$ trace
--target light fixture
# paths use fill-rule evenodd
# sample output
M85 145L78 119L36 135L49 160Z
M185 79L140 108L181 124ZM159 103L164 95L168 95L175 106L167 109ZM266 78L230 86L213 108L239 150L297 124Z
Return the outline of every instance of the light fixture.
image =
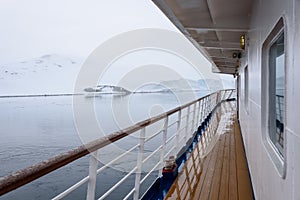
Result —
M240 45L241 49L245 50L245 35L241 35L240 40Z

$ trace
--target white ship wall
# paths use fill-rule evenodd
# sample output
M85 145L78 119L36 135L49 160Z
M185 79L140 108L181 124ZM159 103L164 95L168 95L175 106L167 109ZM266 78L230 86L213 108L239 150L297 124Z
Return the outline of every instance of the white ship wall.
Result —
M249 45L246 52L240 69L239 118L245 145L246 153L255 195L256 199L262 200L285 199L300 199L300 76L300 0L257 0L253 12L251 27L249 34ZM281 16L284 18L286 30L285 34L286 40L285 46L286 88L286 116L285 129L287 141L286 142L286 175L283 179L266 148L263 138L264 133L262 127L267 125L261 122L262 101L261 103L262 94L261 90L262 48L263 43ZM248 110L245 104L244 89L244 68L248 64L249 80L249 97Z

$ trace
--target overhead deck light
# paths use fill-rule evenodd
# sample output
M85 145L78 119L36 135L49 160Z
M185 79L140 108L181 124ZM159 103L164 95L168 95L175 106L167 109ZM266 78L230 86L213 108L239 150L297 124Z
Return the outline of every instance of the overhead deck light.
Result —
M245 50L245 35L242 35L240 38L240 45L241 49Z

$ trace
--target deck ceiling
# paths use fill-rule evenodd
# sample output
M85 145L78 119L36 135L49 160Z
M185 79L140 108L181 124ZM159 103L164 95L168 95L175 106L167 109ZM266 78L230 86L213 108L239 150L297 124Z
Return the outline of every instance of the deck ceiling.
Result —
M233 58L233 53L242 53L243 50L240 46L240 37L245 34L246 34L249 28L250 19L250 15L252 7L252 0L152 0L166 15L197 48L212 62L213 66L212 68L213 72L231 74L235 74L239 65L239 58Z

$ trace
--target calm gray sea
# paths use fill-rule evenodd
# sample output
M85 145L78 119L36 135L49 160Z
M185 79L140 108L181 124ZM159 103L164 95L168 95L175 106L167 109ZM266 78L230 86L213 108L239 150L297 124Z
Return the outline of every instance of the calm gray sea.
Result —
M94 97L81 96L37 97L7 98L0 98L0 120L1 124L0 129L0 177L7 175L15 171L26 167L83 144L75 125L74 112L74 107L79 106L93 105L96 118L104 134L108 134L135 123L169 110L196 98L206 95L209 92L198 92L189 95L185 94L160 93L133 94L124 96L110 95L101 95ZM84 177L88 174L88 157L84 157L70 164L35 181L19 189L1 197L0 199L50 199ZM126 169L119 168L110 168L98 177L97 184L97 196L103 193L104 190L111 187L118 179L126 174ZM132 188L133 176L124 185L111 195L107 199L119 199ZM84 199L87 185L84 185L69 195L66 199ZM118 142L119 145L124 145L124 150L136 138L128 138ZM88 130L90 119L82 115L82 119ZM148 182L149 185L155 178L154 174ZM155 148L156 140L149 148ZM73 105L73 102L78 103L79 101L81 105ZM81 116L80 113L75 116ZM101 156L105 157L106 153ZM148 186L144 185L144 189Z

